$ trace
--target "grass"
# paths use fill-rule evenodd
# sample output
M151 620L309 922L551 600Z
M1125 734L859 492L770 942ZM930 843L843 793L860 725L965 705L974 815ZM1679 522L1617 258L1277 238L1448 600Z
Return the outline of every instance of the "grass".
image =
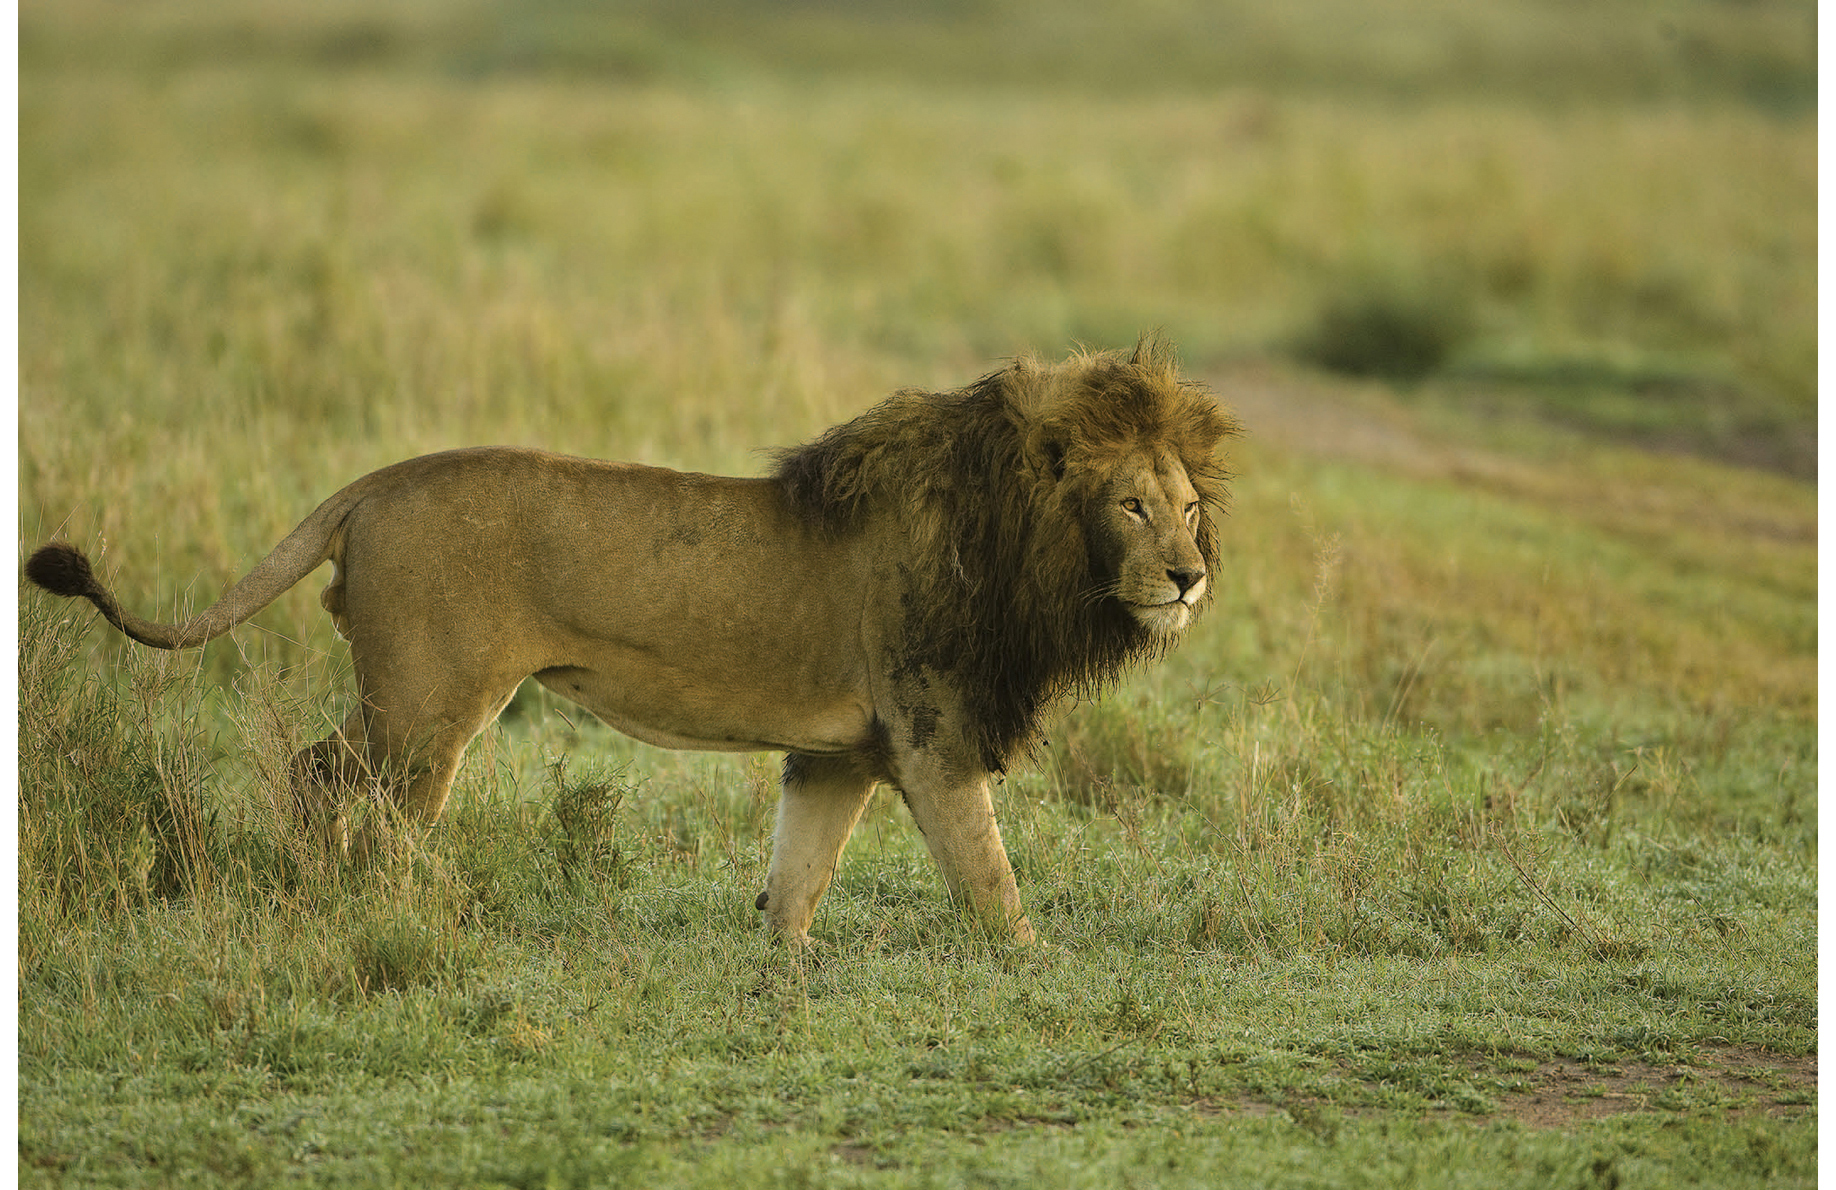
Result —
M778 22L722 6L642 8L602 25L566 5L321 8L27 5L21 24L20 546L61 532L92 546L143 612L208 601L337 485L409 453L496 440L741 474L900 384L958 385L1014 351L1125 343L1157 324L1250 415L1215 607L1167 663L1063 718L1036 763L997 791L1039 953L990 947L952 909L902 806L882 791L854 837L804 960L764 945L751 906L768 864L775 758L663 754L622 739L534 689L471 751L446 820L352 870L288 826L285 759L343 716L349 665L309 587L202 654L153 657L105 634L87 610L20 591L19 1172L25 1184L1534 1185L1809 1184L1816 1171L1816 707L1814 169L1800 5L1677 6L1666 40L1633 8L1564 13L1507 3L1361 7L1376 35L1272 5L1217 40L1209 8L1064 6L1050 28L1013 6L795 11ZM1349 379L1293 360L1329 316L1369 319L1378 297L1447 339L1408 379ZM1588 54L1563 54L1571 22L1586 21Z
M260 782L222 781L211 839L159 834L160 809L124 798L112 829L93 783L77 805L55 803L63 740L23 757L21 973L22 1169L127 1185L179 1169L224 1180L704 1183L842 1178L872 1185L1009 1179L1030 1168L1075 1185L1133 1172L1148 1184L1207 1184L1274 1168L1301 1186L1318 1163L1392 1185L1435 1167L1448 1185L1475 1165L1521 1184L1598 1165L1741 1184L1782 1173L1809 1178L1815 1134L1801 1058L1815 1052L1813 866L1808 773L1751 772L1778 759L1758 732L1711 767L1698 746L1590 738L1585 724L1558 715L1529 738L1454 745L1424 729L1386 730L1317 691L1281 698L1120 699L1080 714L1048 762L1004 786L1002 810L1044 953L990 949L944 903L915 832L889 797L869 812L819 922L825 952L806 963L760 942L748 904L765 868L769 810L759 766L653 761L643 777L619 766L632 747L590 730L574 751L599 760L570 772L543 727L503 732L470 766L453 814L426 840L363 872L328 864L271 821ZM1517 1119L1555 1063L1587 1072L1547 1132ZM1139 737L1181 743L1183 765L1140 772L1126 743ZM1612 1083L1644 1110L1588 1124L1589 1089ZM137 874L188 847L212 853L165 888ZM1777 781L1798 815L1709 792ZM145 729L128 716L88 738L133 749ZM84 711L108 683L88 674L58 704ZM1074 752L1109 775L1086 787L1062 774ZM183 709L209 696L196 677L164 696ZM31 649L71 630L29 615ZM259 761L270 742L255 730L232 746ZM57 828L88 813L80 845Z

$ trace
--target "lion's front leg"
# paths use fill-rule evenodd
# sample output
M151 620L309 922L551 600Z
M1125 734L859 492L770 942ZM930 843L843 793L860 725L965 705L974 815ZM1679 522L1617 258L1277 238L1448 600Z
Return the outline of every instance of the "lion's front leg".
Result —
M922 771L931 766L919 765L918 770L901 783L906 801L953 898L968 905L990 929L1021 944L1033 944L1037 938L1022 908L1016 882L993 810L989 779L985 773L951 779Z
M767 886L755 902L771 932L797 945L809 944L808 928L838 866L840 855L877 781L855 758L842 756L814 756L791 753L784 762L782 793Z

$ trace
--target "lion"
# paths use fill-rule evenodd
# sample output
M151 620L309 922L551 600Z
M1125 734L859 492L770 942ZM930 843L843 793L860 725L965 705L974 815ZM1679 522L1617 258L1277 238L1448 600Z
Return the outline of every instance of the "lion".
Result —
M1215 452L1240 426L1203 385L1180 377L1169 347L1145 337L1132 352L1077 353L1058 365L1023 357L953 393L905 390L804 445L780 451L768 477L720 477L508 447L460 449L407 460L365 475L326 500L212 605L182 624L155 623L125 611L73 545L53 541L27 560L27 577L55 595L87 598L126 636L157 649L195 648L237 627L329 559L334 569L320 600L350 648L359 700L338 729L294 758L295 785L335 801L355 788L386 796L413 823L439 819L464 751L529 677L637 740L670 749L785 752L769 876L755 903L768 932L801 946L855 824L880 782L899 790L953 898L1003 938L1034 941L994 813L989 782L1036 747L1045 715L1070 695L1089 696L1169 648L1211 598L1228 477Z

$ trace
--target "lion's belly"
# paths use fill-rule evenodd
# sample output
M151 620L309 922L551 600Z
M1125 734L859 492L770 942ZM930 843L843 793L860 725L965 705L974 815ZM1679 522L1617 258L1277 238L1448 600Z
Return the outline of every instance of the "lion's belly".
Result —
M749 688L717 687L698 679L697 675L640 664L621 666L617 675L580 667L556 667L533 675L546 686L587 709L606 724L645 743L670 749L720 751L784 750L819 754L852 751L870 740L871 712L865 701L845 691L793 689L772 684Z

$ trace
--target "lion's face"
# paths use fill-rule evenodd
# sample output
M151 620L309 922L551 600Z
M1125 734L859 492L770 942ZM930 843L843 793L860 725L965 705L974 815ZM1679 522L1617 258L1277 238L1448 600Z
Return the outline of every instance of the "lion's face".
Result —
M1156 636L1170 636L1185 628L1210 579L1195 537L1204 511L1185 469L1170 451L1138 451L1125 456L1097 491L1088 524L1095 562L1112 593L1134 619Z

